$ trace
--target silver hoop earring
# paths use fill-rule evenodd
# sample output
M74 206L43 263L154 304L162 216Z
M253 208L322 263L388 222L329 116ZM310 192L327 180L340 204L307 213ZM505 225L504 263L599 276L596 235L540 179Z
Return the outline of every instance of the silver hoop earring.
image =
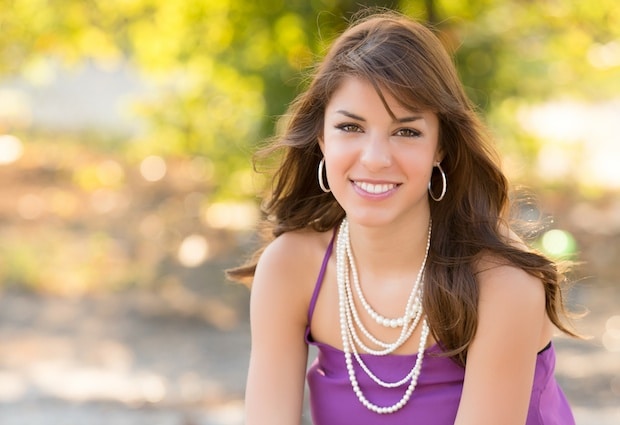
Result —
M323 180L323 172L325 161L324 157L319 161L318 168L318 181L319 185L323 192L329 193L331 190L330 188L326 186Z
M439 170L441 175L442 181L442 189L441 194L437 197L434 196L431 186L431 181L429 181L428 186L428 191L430 196L433 200L437 202L441 201L444 197L446 193L447 189L447 181L445 173L442 168L440 164L440 163L435 164L435 165Z

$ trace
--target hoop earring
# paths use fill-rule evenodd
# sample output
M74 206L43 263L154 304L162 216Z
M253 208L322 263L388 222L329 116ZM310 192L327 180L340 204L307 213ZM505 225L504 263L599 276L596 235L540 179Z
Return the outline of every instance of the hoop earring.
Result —
M430 196L434 201L439 202L443 199L446 193L447 189L447 182L446 175L441 166L439 162L438 163L434 165L439 169L441 175L442 181L442 189L441 194L437 197L434 196L431 186L431 181L429 181L428 186L428 191Z
M324 157L319 161L318 168L318 181L319 185L323 192L327 193L331 192L331 188L327 187L323 180L323 172L325 161Z

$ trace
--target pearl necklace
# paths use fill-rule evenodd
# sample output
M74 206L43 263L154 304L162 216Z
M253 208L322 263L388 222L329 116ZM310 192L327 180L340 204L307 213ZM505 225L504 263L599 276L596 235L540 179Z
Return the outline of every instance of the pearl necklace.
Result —
M419 288L422 281L421 277L424 271L430 245L430 240L431 226L429 225L427 241L424 258L421 266L418 272L415 283L408 300L404 315L397 318L387 318L376 312L367 301L360 286L359 279L348 235L348 222L344 230L347 234L345 239L345 244L355 288L357 295L362 305L368 314L379 324L385 327L395 328L404 326L408 321L413 320L417 313L421 308L421 299L419 296L420 292Z
M357 346L369 354L382 356L392 353L406 341L417 327L422 316L422 284L425 266L430 246L431 226L429 222L429 228L425 256L406 306L404 315L400 318L390 319L386 318L374 311L363 295L351 249L348 228L348 222L345 217L342 222L338 234L336 250L336 261L341 333L346 366L353 390L361 403L370 410L380 414L392 413L402 408L409 400L416 386L420 372L427 340L430 330L425 318L422 322L422 327L417 359L410 372L403 378L396 382L385 382L372 373L359 354ZM392 406L378 406L369 401L364 395L359 386L353 365L353 358L373 381L384 388L392 388L400 386L409 381L409 384L402 398ZM353 299L353 292L350 281L349 268L352 274L356 292L366 312L380 325L393 328L402 327L401 333L396 341L392 343L388 343L381 341L372 335L362 324ZM376 350L366 346L359 337L355 325L359 328L364 335L373 343L383 348L383 350Z
M354 327L350 323L349 325L353 332L353 336L358 345L366 351L375 355L383 355L391 353L406 341L416 328L422 315L422 278L430 247L431 225L429 225L425 255L406 305L405 312L402 317L395 319L389 319L382 316L373 309L366 300L362 292L358 274L351 248L348 227L348 223L345 219L341 228L343 244L345 246L356 293L367 313L380 325L393 328L402 327L399 337L394 343L385 343L377 339L368 331L359 318L350 288L349 279L346 280L347 296L350 310L356 325L365 336L374 344L385 349L382 351L373 349L365 345L358 337ZM413 323L409 322L413 319Z

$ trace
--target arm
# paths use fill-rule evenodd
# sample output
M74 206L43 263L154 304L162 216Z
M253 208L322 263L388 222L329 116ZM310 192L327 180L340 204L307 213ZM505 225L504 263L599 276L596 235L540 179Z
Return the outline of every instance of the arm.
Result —
M478 278L480 289L478 312L478 327L468 353L463 391L455 425L525 425L530 400L537 355L542 340L551 336L547 335L545 304L545 294L542 282L538 279L515 267L488 262L483 262Z
M283 425L299 424L301 420L305 373L307 361L307 346L304 340L308 303L302 285L304 277L300 272L303 268L298 258L305 258L300 253L294 236L284 234L269 245L260 258L252 286L250 310L252 345L245 397L247 425Z

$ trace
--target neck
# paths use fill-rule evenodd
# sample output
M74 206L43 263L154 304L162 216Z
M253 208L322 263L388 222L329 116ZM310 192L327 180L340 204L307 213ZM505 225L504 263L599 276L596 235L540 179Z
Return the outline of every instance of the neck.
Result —
M402 277L418 271L425 255L429 228L430 214L425 217L402 224L383 227L366 227L349 222L350 239L356 262L364 274L386 278L390 276Z

